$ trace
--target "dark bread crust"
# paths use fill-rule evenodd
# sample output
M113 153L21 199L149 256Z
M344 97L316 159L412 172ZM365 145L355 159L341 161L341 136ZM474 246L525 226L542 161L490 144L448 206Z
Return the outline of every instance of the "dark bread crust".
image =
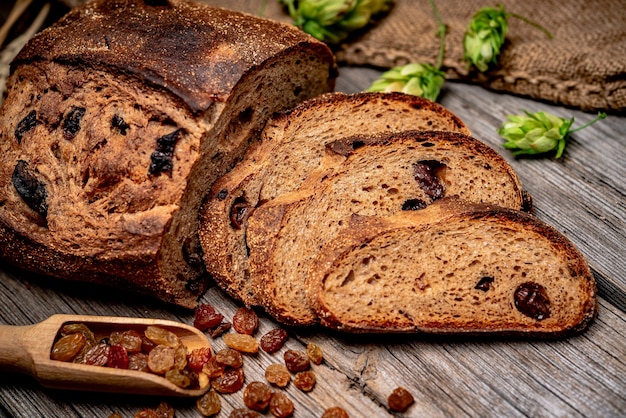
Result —
M345 232L325 245L312 265L307 283L307 296L310 304L320 317L323 325L344 331L360 333L369 332L452 334L494 334L514 336L529 336L543 338L560 338L584 331L597 315L597 290L593 275L581 252L563 235L554 228L528 213L490 205L474 204L453 198L444 198L420 212L406 212L390 218L382 218L354 216ZM582 299L570 300L566 309L574 309L573 318L546 326L540 321L523 321L505 326L479 317L462 319L461 324L442 318L432 317L424 321L370 317L355 321L347 321L335 312L325 300L323 287L331 272L346 259L347 255L367 247L378 237L392 234L398 230L410 230L414 236L421 232L458 222L466 224L475 221L482 224L489 222L499 224L511 230L521 231L531 239L534 235L549 242L568 270L562 274L572 277L572 287L579 286L582 290ZM510 306L503 306L504 310L516 310L511 300Z
M334 67L333 59L325 46L303 32L295 30L286 24L245 14L191 2L171 1L169 5L151 6L140 0L93 1L74 9L58 22L33 38L12 61L11 69L37 61L50 61L101 68L146 80L177 95L193 112L204 112L215 102L227 102L235 86L248 71L292 49L309 49L311 54L326 58L330 67Z

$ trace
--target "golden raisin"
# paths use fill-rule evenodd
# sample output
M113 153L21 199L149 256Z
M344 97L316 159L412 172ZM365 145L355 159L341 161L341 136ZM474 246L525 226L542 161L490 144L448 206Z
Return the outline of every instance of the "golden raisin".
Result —
M169 347L175 348L181 345L180 340L177 335L170 331L164 328L156 326L148 326L144 333L147 338L158 345L163 345Z
M223 339L226 345L230 348L241 352L248 353L254 353L258 352L258 343L256 339L250 335L246 334L232 333L223 335Z
M391 410L399 412L405 412L414 401L413 396L406 389L402 387L398 387L389 395L388 400L388 405Z
M80 352L85 344L85 336L81 333L75 333L73 334L69 334L60 338L54 345L52 349L50 358L53 360L65 361L69 361Z
M321 348L316 344L311 342L309 342L306 347L306 352L308 356L311 361L312 362L317 365L321 364L322 360L323 360L323 356Z
M266 368L265 373L265 377L268 382L282 388L287 386L291 380L291 376L288 370L285 365L279 364L271 364Z
M310 392L315 387L316 381L316 377L314 372L310 371L297 372L294 378L294 385L299 389L304 392Z
M162 345L158 345L149 353L148 360L148 366L153 373L160 374L165 374L166 372L174 367L175 357L175 352L173 348Z
M134 353L142 351L142 341L141 336L138 332L131 330L126 331L115 331L110 334L109 340L109 344L114 345L121 345L126 349L128 353Z
M162 402L157 406L156 410L157 416L160 418L174 418L175 414L175 410L169 403L165 402Z
M235 409L230 413L229 418L257 418L261 416L258 412L251 410L243 408L237 408L239 409Z
M219 395L214 390L210 390L204 394L204 395L197 399L196 404L197 410L204 416L213 416L218 414L221 410L221 401Z

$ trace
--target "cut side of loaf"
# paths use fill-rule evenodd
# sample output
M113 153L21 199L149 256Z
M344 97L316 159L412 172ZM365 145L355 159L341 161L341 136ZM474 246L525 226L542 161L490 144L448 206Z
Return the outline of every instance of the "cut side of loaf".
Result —
M0 113L0 257L22 268L51 276L110 284L139 291L185 307L193 307L208 283L197 232L199 207L213 182L237 162L273 113L291 108L301 101L333 90L336 73L334 58L327 46L289 25L191 2L146 2L139 0L95 1L77 8L31 40L12 63L7 96Z
M263 131L261 141L251 147L243 160L232 170L215 183L207 200L201 209L200 239L204 253L205 265L218 284L232 296L248 305L258 304L250 286L248 260L248 249L246 243L247 218L258 205L299 188L312 171L318 168L324 154L326 144L341 137L360 134L414 130L452 131L469 134L467 127L453 114L438 104L419 97L398 93L360 93L354 94L330 93L307 101L290 110L271 118Z
M390 216L403 211L419 211L436 201L449 196L455 196L474 203L490 203L516 210L529 209L529 203L517 176L509 164L491 148L470 136L451 132L406 131L404 132L346 138L329 143L327 159L336 164L325 164L325 172L316 174L315 179L293 193L281 196L256 208L248 220L247 242L250 253L249 262L252 287L262 306L277 319L288 324L307 325L317 322L317 316L308 304L305 293L305 283L312 261L324 244L342 232L353 214L365 216Z
M398 332L502 334L549 337L561 337L584 329L597 313L596 287L594 278L583 256L567 238L553 228L529 214L496 207L470 205L445 199L420 212L405 212L389 218L355 217L342 233L324 246L313 263L307 286L309 301L325 326L350 332Z

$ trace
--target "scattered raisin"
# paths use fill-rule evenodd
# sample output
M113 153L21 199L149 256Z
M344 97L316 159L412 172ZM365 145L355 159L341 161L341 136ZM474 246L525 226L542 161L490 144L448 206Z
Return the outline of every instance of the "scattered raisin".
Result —
M157 406L156 410L157 416L160 418L174 418L175 414L175 410L169 403L165 402L162 402Z
M177 335L170 331L164 328L156 326L148 326L144 333L147 338L158 345L162 345L174 348L180 346L181 344L180 340Z
M485 292L489 290L490 290L491 286L494 281L494 277L486 276L485 276L480 279L478 283L476 284L475 289L480 290Z
M269 353L273 353L281 349L284 344L288 338L288 334L284 329L277 328L268 332L261 337L260 342L260 346L265 352Z
M80 123L86 111L86 109L82 107L72 107L71 109L65 117L62 123L63 135L65 139L69 140L73 138L77 134L80 129Z
M85 336L81 333L74 333L61 337L54 345L52 349L50 358L53 360L65 361L69 361L81 351L85 343Z
M281 392L275 392L270 399L269 410L271 414L278 418L287 418L293 416L294 410L294 404L285 393Z
M121 135L125 136L127 133L127 131L130 127L124 120L123 118L117 115L114 115L111 120L111 128L116 129Z
M214 390L210 390L204 394L204 395L197 399L196 404L197 410L204 416L213 416L218 414L221 410L221 401L219 395Z
M323 354L321 349L317 344L310 342L309 342L306 347L306 351L307 355L311 361L312 362L317 365L321 364L323 360Z
M146 408L141 410L134 414L133 418L159 418L156 411L150 408Z
M236 369L229 369L225 370L223 374L211 380L211 385L213 389L219 393L223 394L236 392L242 388L244 384L245 377L243 368Z
M302 371L295 374L294 381L294 385L299 389L304 392L310 392L314 387L316 383L316 377L313 371L307 370L309 371Z
M220 350L216 353L216 361L226 366L233 368L239 368L243 366L243 358L240 352L229 348L224 349Z
M413 175L422 190L433 200L439 199L443 197L445 193L444 185L441 183L437 175L446 165L434 160L422 160L424 161L419 161L413 164Z
M284 358L285 364L288 370L293 373L304 371L310 368L310 361L306 353L298 350L287 350L284 354Z
M148 360L148 366L153 373L160 374L165 374L169 370L174 367L175 357L174 349L163 345L158 345L149 353Z
M12 174L12 183L18 193L29 207L40 215L45 219L47 215L48 208L47 203L47 193L45 184L39 180L37 178L30 170L27 162L19 159Z
M423 209L427 207L427 203L420 199L407 199L403 204L401 209L404 211L414 211Z
M229 418L258 418L261 416L258 412L247 409L241 408L237 408L239 409L235 409L230 413Z
M15 131L15 136L19 145L23 137L23 134L36 127L39 122L37 120L37 113L35 110L31 110L17 125Z
M228 322L221 322L217 327L213 328L210 332L211 337L214 339L218 338L224 334L226 332L232 327L232 324Z
M289 370L284 365L280 364L271 364L266 368L265 373L265 379L270 383L282 388L287 386L291 380L291 376Z
M216 198L221 201L222 200L226 199L226 198L228 195L228 191L227 189L223 189L217 193Z
M527 282L520 285L515 291L514 296L515 305L521 313L537 320L542 320L548 318L550 315L550 301L548 297L546 289L542 285L532 282Z
M86 352L85 356L83 356L82 363L89 365L101 366L105 366L107 363L109 358L110 346L105 343L99 343L94 346Z
M322 415L321 418L349 418L349 415L343 408L336 406L326 409Z
M161 137L156 140L157 144L155 151L151 155L151 161L148 172L152 175L158 175L162 173L165 173L171 176L173 168L173 156L176 143L178 142L181 131L182 130L178 129Z
M272 392L269 386L264 383L255 381L248 384L244 390L243 398L244 404L249 408L261 412L267 410L272 396Z
M200 304L196 309L194 315L194 327L202 331L206 331L208 329L218 327L221 323L224 318L222 314L218 313L213 306L206 304Z
M213 356L213 350L209 347L203 347L196 349L192 350L188 357L188 365L189 369L198 373L202 370L204 365L210 361Z
M398 412L405 412L414 401L414 399L410 392L408 392L404 387L398 387L389 395L388 400L388 405L391 410Z
M246 334L231 333L223 335L224 342L228 347L241 352L248 353L254 353L258 352L258 343L256 339L250 335Z
M252 309L245 307L240 307L235 313L233 317L233 321L232 325L235 331L242 334L246 334L251 335L255 332L259 325L259 320L257 315Z

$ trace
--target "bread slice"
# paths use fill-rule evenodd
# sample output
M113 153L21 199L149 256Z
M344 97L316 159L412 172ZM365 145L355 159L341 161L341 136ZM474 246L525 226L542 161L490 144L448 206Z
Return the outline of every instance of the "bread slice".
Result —
M250 250L250 271L253 290L266 310L280 321L296 325L307 325L316 322L317 316L308 305L305 294L305 282L311 263L324 244L340 234L353 213L364 216L389 216L404 211L418 211L446 196L456 196L475 203L490 203L518 210L530 208L517 176L509 164L491 148L474 138L459 133L406 131L405 132L343 138L328 145L328 159L339 153L345 159L335 165L329 164L324 175L315 176L317 180L290 194L283 195L258 207L249 218L247 242Z
M597 314L596 286L594 278L583 256L565 236L530 214L486 205L469 205L465 202L444 199L419 212L404 212L389 218L354 217L341 234L325 245L313 262L307 284L307 297L324 326L351 332L401 332L503 334L550 337L564 336L584 329Z
M419 97L397 93L330 93L304 102L295 108L270 119L262 134L262 141L251 148L244 159L230 172L217 181L201 211L200 241L204 250L204 262L218 284L232 296L248 305L257 304L249 284L248 251L245 240L248 216L261 203L297 189L312 171L318 167L324 153L324 148L327 143L340 137L366 133L400 131L409 129L454 131L469 134L467 127L455 116L440 105Z
M193 307L208 283L197 234L199 205L215 180L233 166L273 113L295 106L299 102L332 90L337 73L334 58L328 47L290 25L192 2L146 2L141 0L94 1L77 8L29 42L12 63L7 95L0 114L0 254L8 262L46 275L111 284L140 291L186 307Z

